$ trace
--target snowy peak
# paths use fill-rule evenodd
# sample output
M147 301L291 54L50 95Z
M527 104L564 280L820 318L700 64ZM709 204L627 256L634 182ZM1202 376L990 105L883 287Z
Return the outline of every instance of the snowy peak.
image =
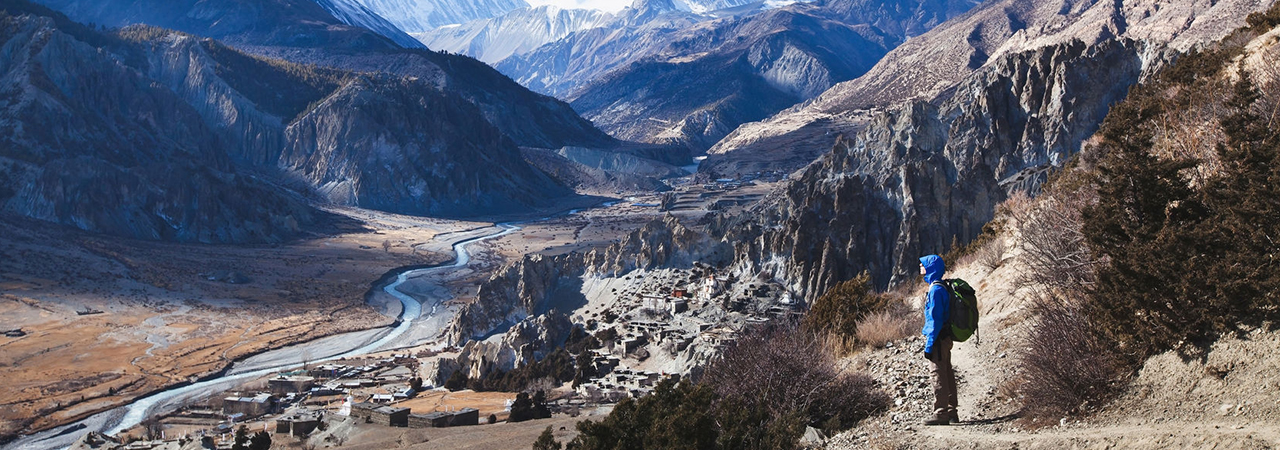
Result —
M638 11L645 11L657 13L675 11L691 12L697 14L702 14L717 10L739 7L751 3L757 2L760 0L635 0L629 8ZM780 4L787 4L792 2L774 2Z
M462 24L476 20L492 18L520 8L530 7L524 0L341 0L357 3L374 12L407 33L424 33L446 25Z
M339 20L348 25L365 28L390 39L399 45L408 48L419 48L424 47L421 43L381 16L354 0L315 0L319 5Z
M524 54L545 44L562 38L573 32L603 27L613 19L612 15L603 11L579 9L562 9L549 5L517 9L497 17L473 21L459 26L443 27L428 32L412 34L431 49L447 51L469 55L487 63L493 64L510 56Z

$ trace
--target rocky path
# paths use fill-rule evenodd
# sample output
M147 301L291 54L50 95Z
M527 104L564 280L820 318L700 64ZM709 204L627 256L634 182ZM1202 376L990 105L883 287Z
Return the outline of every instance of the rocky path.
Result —
M921 354L924 340L917 335L853 357L851 368L869 373L896 399L888 411L826 441L827 449L1127 449L1152 450L1174 448L1217 449L1280 449L1280 360L1280 331L1257 330L1245 336L1221 340L1202 360L1185 360L1170 353L1151 358L1121 396L1095 415L1085 418L1065 418L1056 425L1032 429L1017 417L1019 400L1014 397L1019 337L1026 327L1025 313L1009 288L1013 278L1004 269L989 273L959 273L985 293L981 342L956 343L952 361L957 370L960 425L931 427L921 425L931 414L933 399L931 365Z

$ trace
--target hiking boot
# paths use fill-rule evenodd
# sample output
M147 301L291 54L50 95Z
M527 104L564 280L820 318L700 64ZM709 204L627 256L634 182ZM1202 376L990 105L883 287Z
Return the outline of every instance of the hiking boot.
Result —
M955 413L951 413L953 414L948 418L949 422L949 424L958 424L961 422L958 416L959 415Z
M928 426L948 425L951 423L949 417L936 417L926 421L923 423Z

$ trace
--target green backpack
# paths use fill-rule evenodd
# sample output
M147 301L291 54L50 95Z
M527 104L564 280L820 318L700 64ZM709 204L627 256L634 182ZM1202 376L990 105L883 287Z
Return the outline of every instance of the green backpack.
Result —
M947 289L951 301L950 314L947 325L954 342L964 342L978 331L978 310L976 292L968 283L960 279L944 279L937 283Z

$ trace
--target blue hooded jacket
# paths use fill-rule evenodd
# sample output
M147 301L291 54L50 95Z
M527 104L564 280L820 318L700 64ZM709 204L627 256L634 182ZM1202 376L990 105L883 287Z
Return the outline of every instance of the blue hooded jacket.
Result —
M926 339L925 353L933 353L935 341L943 336L945 325L949 316L950 301L949 294L945 287L933 283L941 281L945 273L945 266L942 258L937 255L931 255L920 258L920 261L925 270L923 280L931 285L928 291L924 312L925 320L922 332Z

